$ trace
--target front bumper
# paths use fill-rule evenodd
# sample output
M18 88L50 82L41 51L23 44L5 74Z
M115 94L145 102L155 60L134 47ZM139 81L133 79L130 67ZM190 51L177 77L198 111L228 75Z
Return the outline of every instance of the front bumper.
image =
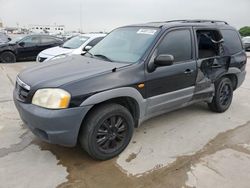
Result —
M38 137L45 141L50 143L57 144L65 146L75 146L77 142L79 132L83 119L87 113L91 106L73 108L58 110L52 110L43 108L30 104L23 103L15 99L14 96L14 101L19 113L22 120L33 133Z

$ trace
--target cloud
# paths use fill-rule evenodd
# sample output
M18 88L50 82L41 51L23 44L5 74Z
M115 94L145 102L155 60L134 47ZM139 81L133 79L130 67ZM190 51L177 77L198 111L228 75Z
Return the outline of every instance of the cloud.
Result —
M82 12L82 26L84 31L109 31L116 27L129 24L153 21L161 21L175 19L190 19L194 18L203 19L214 19L225 20L238 28L245 25L250 25L250 15L249 10L250 4L250 0L209 0L135 0L83 0L29 0L0 0L0 17L6 25L14 26L18 23L19 25L26 26L33 24L52 24L56 23L65 25L67 30L76 30L80 28L80 12Z

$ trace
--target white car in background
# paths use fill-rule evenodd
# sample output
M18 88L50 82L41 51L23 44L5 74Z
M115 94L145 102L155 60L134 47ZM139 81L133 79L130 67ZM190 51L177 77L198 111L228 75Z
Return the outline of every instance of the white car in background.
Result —
M77 54L81 54L87 51L97 44L100 41L107 35L105 34L82 34L72 38L64 43L63 45L47 49L39 53L36 60L38 63L45 62L56 59L63 58L70 55Z

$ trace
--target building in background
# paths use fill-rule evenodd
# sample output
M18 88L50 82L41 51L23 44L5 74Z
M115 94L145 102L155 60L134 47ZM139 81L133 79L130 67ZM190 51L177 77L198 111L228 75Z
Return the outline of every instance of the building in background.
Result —
M30 31L34 33L46 33L55 35L60 34L64 34L65 32L65 26L63 25L30 25L29 28Z

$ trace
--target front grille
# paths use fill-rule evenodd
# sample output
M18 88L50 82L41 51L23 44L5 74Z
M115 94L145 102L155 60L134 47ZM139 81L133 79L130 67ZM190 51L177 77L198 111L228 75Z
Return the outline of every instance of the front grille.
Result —
M29 86L19 79L19 77L17 77L16 85L15 90L16 90L17 98L18 100L23 102L27 102L28 95L30 90L30 86Z
M16 89L18 100L23 101L21 102L26 102L27 100L27 96L28 98L29 91L21 86L17 83L16 84Z
M47 58L39 57L38 58L39 63L40 62L44 62Z

